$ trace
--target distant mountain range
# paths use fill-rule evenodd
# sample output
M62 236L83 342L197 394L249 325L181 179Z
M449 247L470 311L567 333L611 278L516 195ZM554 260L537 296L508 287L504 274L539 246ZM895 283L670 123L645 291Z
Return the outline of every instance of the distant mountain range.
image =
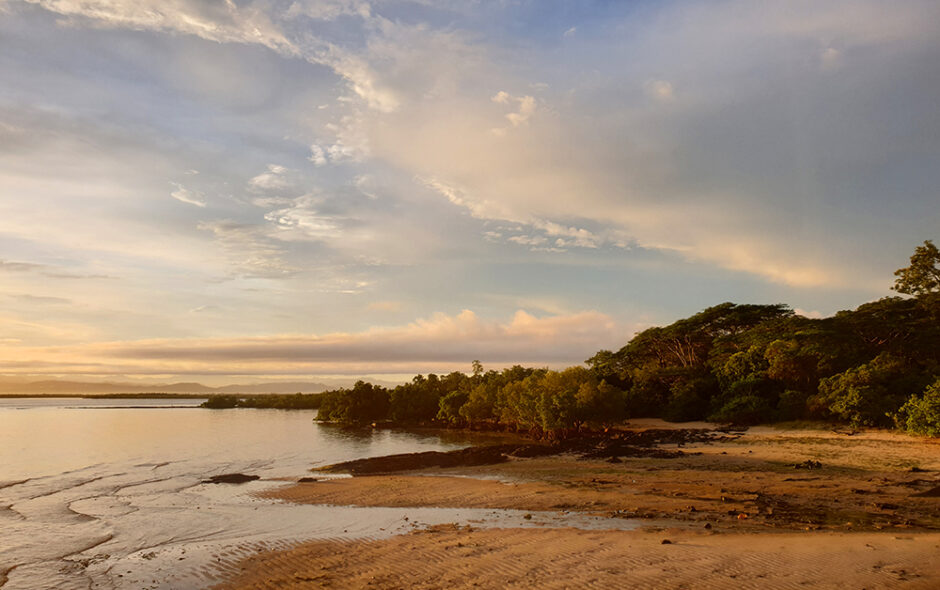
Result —
M224 393L256 394L275 393L317 393L335 388L351 386L357 379L333 380L329 383L317 382L279 382L229 385L217 387L212 387L197 383L144 384L130 383L63 381L58 380L26 381L0 380L0 394L22 394L55 395L137 393L215 394ZM394 384L370 380L374 384L393 385Z

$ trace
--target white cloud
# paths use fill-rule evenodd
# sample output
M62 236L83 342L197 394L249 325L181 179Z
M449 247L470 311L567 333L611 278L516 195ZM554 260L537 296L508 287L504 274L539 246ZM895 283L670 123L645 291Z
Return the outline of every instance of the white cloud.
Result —
M109 27L184 33L221 43L229 42L259 44L288 55L297 55L297 49L278 29L256 2L241 8L233 2L204 3L192 0L26 0L52 12L68 17L88 19L101 26Z
M370 3L360 0L296 0L290 6L286 14L287 18L295 18L301 16L319 20L333 20L342 16L359 16L367 19L371 14Z
M343 234L341 226L342 220L335 216L322 214L319 210L319 199L311 194L291 200L289 206L268 212L264 218L273 224L277 231L274 235L282 240L318 240L339 237Z
M395 111L399 102L393 91L379 82L377 74L363 58L323 39L308 35L299 40L290 40L276 21L267 14L268 2L256 0L240 7L233 1L205 3L194 0L26 0L52 12L75 19L85 19L101 27L159 31L191 35L214 42L261 45L287 57L300 57L312 63L327 66L348 83L350 89L370 108L383 112ZM283 15L288 18L304 15L316 18L330 19L353 10L362 17L369 17L366 3L338 2L325 3L296 3Z
M266 171L252 178L248 181L249 189L256 192L277 191L289 188L292 184L288 176L291 171L287 168L283 166L275 164L269 164Z
M208 206L200 192L190 190L177 183L170 183L177 188L170 193L170 196L179 201L188 204L203 208Z
M230 220L203 222L198 225L198 229L212 234L227 257L235 275L250 278L286 278L296 273L299 269L286 261L286 251L268 235L264 226L238 223Z
M313 143L310 147L310 155L307 159L315 164L314 165L318 167L326 165L328 163L325 152L322 147Z
M518 97L513 96L504 91L500 91L491 98L492 102L499 104L512 105L517 105L517 110L506 114L505 117L510 123L512 127L518 127L526 124L535 112L536 108L536 102L535 98L529 95ZM495 131L501 134L504 130L496 127Z

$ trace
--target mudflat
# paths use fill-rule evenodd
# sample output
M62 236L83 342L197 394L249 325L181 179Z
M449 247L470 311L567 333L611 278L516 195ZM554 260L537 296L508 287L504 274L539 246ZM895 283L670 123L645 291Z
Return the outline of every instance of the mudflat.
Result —
M940 588L940 499L933 493L940 484L940 442L880 431L841 433L818 429L786 430L764 427L733 433L708 431L706 425L676 429L654 421L634 421L626 443L559 446L560 455L527 451L490 463L428 467L341 479L318 479L266 492L267 497L298 503L370 506L516 509L531 511L590 513L612 519L636 519L640 526L632 531L527 528L493 529L454 526L418 527L409 535L358 542L318 540L264 553L233 563L221 588L501 588L522 587L745 588Z

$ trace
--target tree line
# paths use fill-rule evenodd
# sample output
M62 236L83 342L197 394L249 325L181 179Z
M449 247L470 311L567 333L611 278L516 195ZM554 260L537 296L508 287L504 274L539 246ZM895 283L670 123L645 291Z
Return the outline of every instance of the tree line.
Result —
M896 272L895 290L910 297L890 296L820 320L801 316L784 304L761 305L722 303L666 326L644 329L618 351L601 350L582 365L558 371L517 366L498 371L487 371L475 360L470 374L418 375L405 384L389 389L361 381L352 388L321 393L319 419L352 425L388 420L403 424L434 423L460 427L508 429L544 436L561 436L589 425L604 427L628 418L655 417L673 421L705 420L743 425L809 419L863 426L894 427L929 436L940 436L940 251L928 240L911 256L911 265Z

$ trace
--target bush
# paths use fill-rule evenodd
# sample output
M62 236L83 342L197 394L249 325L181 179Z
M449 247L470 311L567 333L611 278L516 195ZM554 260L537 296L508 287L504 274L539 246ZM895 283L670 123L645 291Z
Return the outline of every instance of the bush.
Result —
M752 425L771 421L774 413L773 408L765 398L754 395L749 395L742 397L734 397L716 412L709 416L709 420L716 422L727 422L739 425Z
M206 401L201 404L201 407L212 409L222 409L235 408L238 404L239 400L237 396L231 395L214 395L209 397Z
M922 396L912 395L899 412L901 419L901 424L908 432L934 437L940 437L940 377L933 384L925 389Z

